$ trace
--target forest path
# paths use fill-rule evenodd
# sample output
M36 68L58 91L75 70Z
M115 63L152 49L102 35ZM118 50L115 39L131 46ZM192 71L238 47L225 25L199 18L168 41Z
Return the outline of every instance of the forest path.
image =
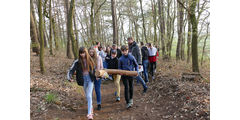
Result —
M124 87L121 80L121 101L116 103L114 94L115 88L113 81L110 80L102 82L101 90L102 96L102 108L100 111L96 110L96 101L95 90L93 90L93 96L94 118L96 120L145 120L152 119L150 120L169 119L209 119L210 114L209 109L209 83L182 81L174 77L163 75L158 70L156 80L148 83L149 90L143 94L143 89L140 84L136 84L136 80L134 80L134 94L133 98L134 102L132 109L126 110L126 105L124 97ZM40 75L39 62L39 56L34 56L31 52L31 74L30 78L31 82L31 90L30 94L31 98L31 119L38 120L86 120L87 110L87 102L84 95L83 88L77 86L76 82L70 83L66 81L66 74L73 61L73 60L62 57L63 55L50 56L46 55L45 60L45 66L47 71L45 75ZM52 103L48 103L46 99L46 94L51 93L57 96L57 100Z

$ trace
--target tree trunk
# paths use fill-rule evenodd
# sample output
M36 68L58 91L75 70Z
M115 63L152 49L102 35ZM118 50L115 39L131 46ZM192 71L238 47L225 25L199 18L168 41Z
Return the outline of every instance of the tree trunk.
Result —
M187 44L187 63L191 62L190 61L191 53L191 38L192 32L191 34L192 31L190 17L189 13L188 16L188 31Z
M90 20L90 38L92 42L92 45L96 44L95 43L95 32L94 19L94 8L95 0L91 0L91 7Z
M181 60L184 61L185 59L185 44L186 32L185 30L186 26L186 20L184 20L183 34L182 40L181 51Z
M36 53L36 55L39 55L39 47L38 38L37 31L34 21L34 19L31 11L30 13L30 33L31 31L30 35L31 37L32 51Z
M142 18L143 24L142 23L143 27L144 36L146 43L148 43L146 32L145 23L143 11L142 4L142 0L138 0L140 1L140 5Z
M138 75L137 71L129 71L125 70L113 69L105 69L103 70L97 70L95 73L96 77L100 77L104 76L105 72L107 72L107 73L112 75L113 74L120 74L130 76L137 76Z
M55 18L52 18L52 22L53 26L52 24L54 34L54 38L55 46L56 50L59 50L59 39L58 34L56 29L56 25Z
M76 49L78 50L79 49L79 45L77 44L79 44L79 40L78 31L76 23L76 11L74 15L73 14L74 24L74 31L76 38ZM75 10L74 9L74 11L75 11Z
M66 17L67 23L66 21L67 33L67 56L70 60L72 58L71 43L70 34L68 28L69 30L69 24L68 26L69 22L68 18L69 12L69 1L67 0L65 0L65 7Z
M53 29L54 36L55 48L57 50L59 50L59 35L56 23L56 18L57 17L52 17L52 21L53 27L52 25ZM52 6L55 7L57 6ZM55 15L56 16L56 12ZM54 4L53 3L53 5L54 5Z
M47 48L49 39L47 32L46 26L46 22L45 18L47 11L46 12L47 5L46 7L47 3L47 0L44 1L43 10L43 32L44 36L43 34L44 38L44 47Z
M157 31L156 33L157 29L157 19L156 6L155 0L153 0L152 2L151 0L152 6L153 20L154 34L154 42L153 42L156 46L157 44Z
M178 21L177 29L178 27L178 39L176 53L176 60L179 60L181 57L181 48L183 47L181 47L183 39L183 11L184 13L183 8L178 2L177 4L178 11L178 15L177 19L178 17L177 23ZM184 0L179 0L181 2Z
M39 35L40 37L39 32L37 21L35 16L35 12L33 2L33 0L30 0L30 5L31 13L33 17L33 19L35 26L38 38L37 37L38 43L40 43L40 39Z
M52 44L52 15L51 11L52 13L51 8L52 10L51 5L51 0L49 2L49 41L50 51L49 49L50 55L53 55Z
M113 44L117 44L118 39L117 26L118 28L117 24L116 9L115 0L111 0L111 4L112 18L113 32Z
M40 41L40 69L42 74L46 73L45 72L44 63L44 42L43 33L44 35L43 30L43 22L42 7L42 0L39 0L38 3L38 7L39 21L39 30L41 43Z
M195 13L196 4L197 0L193 0L190 7L190 18L192 26L192 71L195 72L199 72L198 56L198 40L197 42L198 36L198 27L196 18Z
M203 57L205 53L206 39L207 41L209 30L209 23L207 23L207 31L206 36L204 42L202 53L201 62L201 66L203 63Z
M73 15L75 3L75 0L71 0L70 8L68 14L69 12L68 17L68 32L70 36L69 39L71 40L72 44L72 50L74 55L74 59L77 59L78 57L76 45L76 42L73 31L73 23L72 25L73 19Z
M138 44L139 40L138 29L138 26L137 21L134 21L135 30L136 36L136 41Z
M164 11L164 7L163 0L158 0L158 7L159 17L160 23L159 21L160 25L161 36L161 40L162 54L164 57L165 53L165 22Z

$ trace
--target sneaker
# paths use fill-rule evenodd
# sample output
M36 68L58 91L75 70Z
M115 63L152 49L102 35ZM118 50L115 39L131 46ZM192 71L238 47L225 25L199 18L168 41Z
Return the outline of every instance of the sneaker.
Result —
M148 88L146 88L148 87L144 88L143 93L146 93Z
M155 78L155 76L152 76L153 81Z
M133 106L129 103L128 103L126 108L128 109L132 107Z
M129 103L132 107L133 103L133 99L130 99L129 102Z
M117 97L116 100L116 102L120 102L120 97Z
M98 104L97 106L97 110L101 110L101 104Z
M88 120L93 120L93 114L88 114L87 116Z

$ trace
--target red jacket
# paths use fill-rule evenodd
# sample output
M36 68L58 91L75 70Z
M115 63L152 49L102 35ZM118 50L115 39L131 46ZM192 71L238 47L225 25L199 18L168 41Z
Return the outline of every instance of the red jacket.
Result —
M149 62L156 62L157 60L158 55L159 57L158 51L156 55L157 56L149 56L148 58Z

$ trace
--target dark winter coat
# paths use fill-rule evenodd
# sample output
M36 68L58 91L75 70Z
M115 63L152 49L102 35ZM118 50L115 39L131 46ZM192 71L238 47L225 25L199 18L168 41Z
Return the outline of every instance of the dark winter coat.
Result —
M142 63L141 57L140 50L136 42L134 41L133 43L129 45L129 51L135 58L138 64L141 65Z
M148 60L149 53L147 47L145 46L144 45L141 49L142 57L142 61L147 60Z
M118 69L118 58L116 57L114 58L110 57L110 59L106 60L106 61L108 65L108 69Z
M119 63L118 61L119 65L118 63L118 69L132 71L138 71L138 65L135 58L130 54L126 55L128 56L122 55L119 59Z
M84 85L83 72L82 68L78 61L78 59L74 61L72 65L67 74L67 78L69 81L72 77L72 76L76 70L76 76L77 84L81 86L82 86ZM90 77L92 81L96 79L95 74L95 70L93 70L89 72Z

